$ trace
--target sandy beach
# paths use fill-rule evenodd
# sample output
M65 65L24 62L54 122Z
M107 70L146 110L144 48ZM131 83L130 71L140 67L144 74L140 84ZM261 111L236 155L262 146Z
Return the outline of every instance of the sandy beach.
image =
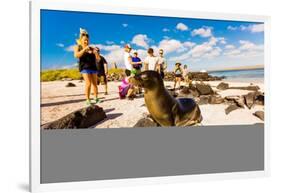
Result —
M84 84L83 82L76 80L71 81L60 81L42 82L41 97L41 124L56 120L78 109L85 107ZM92 127L96 128L107 128L130 127L134 126L138 120L148 114L147 107L146 109L143 97L138 97L133 100L119 99L118 88L119 82L109 82L108 85L109 94L104 96L104 89L103 84L99 86L100 97L102 101L99 105L106 111L107 118ZM253 106L253 108L249 109L247 107L238 109L226 115L225 110L228 105L223 103L224 104L208 104L200 105L200 107L203 118L201 125L242 125L249 124L262 123L264 122L252 114L259 110L264 110L264 106L258 105ZM221 81L209 81L205 84L210 84L214 90L223 97L237 95L244 95L252 91L246 90L235 89L219 90L215 88ZM223 80L229 84L229 86L249 86L250 82L236 82ZM259 82L252 84L259 86L261 92L265 91L263 83ZM69 82L75 83L76 87L64 87ZM165 81L165 86L172 86L173 82Z

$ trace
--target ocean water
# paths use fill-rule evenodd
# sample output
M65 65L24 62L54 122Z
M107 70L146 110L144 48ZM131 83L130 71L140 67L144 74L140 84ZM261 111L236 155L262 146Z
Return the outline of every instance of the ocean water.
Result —
M250 70L237 70L223 71L213 72L209 72L210 75L217 76L224 76L226 80L230 81L247 82L263 82L264 80L264 69L254 69Z

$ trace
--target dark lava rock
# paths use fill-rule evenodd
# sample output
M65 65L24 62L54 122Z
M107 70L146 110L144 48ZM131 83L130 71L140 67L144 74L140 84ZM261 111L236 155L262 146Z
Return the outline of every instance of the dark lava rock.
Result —
M219 95L213 95L209 97L209 104L220 104L224 102L224 99Z
M205 84L201 83L196 83L196 88L200 95L209 95L214 94L214 92L210 85Z
M155 127L159 126L154 120L148 117L144 117L146 118L142 118L132 127Z
M190 72L188 73L188 77L190 80L199 81L212 81L221 80L225 77L221 77L213 76L210 75L206 72ZM172 72L165 72L164 80L167 81L174 81L175 77L175 74Z
M257 91L255 98L255 104L260 105L264 105L264 93L258 92Z
M245 103L248 108L251 109L255 102L256 92L251 92L246 95L244 95Z
M237 95L233 96L226 96L225 99L227 101L231 103L231 104L235 104L240 107L244 108L245 103L244 98L243 96L237 96L239 95L235 96Z
M229 84L227 83L222 82L218 84L216 88L221 90L225 90L229 88Z
M264 111L257 111L254 113L252 114L254 115L263 121L264 121Z
M225 110L226 115L227 115L231 112L240 108L235 104L232 104L228 106Z
M83 108L79 110L73 112L55 121L47 123L41 126L41 129L73 129L88 128L92 126L106 118L106 115L102 108L98 106L91 106L89 107Z
M208 95L203 95L199 97L198 105L204 105L209 103L209 100L210 96Z
M76 85L74 83L70 82L66 84L65 87L76 87Z

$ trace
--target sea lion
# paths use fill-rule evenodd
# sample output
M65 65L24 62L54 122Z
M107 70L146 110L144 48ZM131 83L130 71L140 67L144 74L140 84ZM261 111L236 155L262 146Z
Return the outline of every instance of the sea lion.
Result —
M133 83L144 88L144 96L145 102L149 112L155 121L162 126L187 126L196 124L202 121L201 111L200 111L199 107L193 99L189 98L179 98L177 99L170 95L170 94L166 89L164 85L163 81L160 75L155 71L144 71L134 77Z

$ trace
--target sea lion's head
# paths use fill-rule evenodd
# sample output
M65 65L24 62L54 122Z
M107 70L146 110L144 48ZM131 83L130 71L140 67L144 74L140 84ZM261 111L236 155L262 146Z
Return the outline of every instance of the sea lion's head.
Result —
M161 87L164 85L163 82L163 81L159 73L155 71L144 71L134 77L134 84L135 84L142 87L146 89L153 89Z

